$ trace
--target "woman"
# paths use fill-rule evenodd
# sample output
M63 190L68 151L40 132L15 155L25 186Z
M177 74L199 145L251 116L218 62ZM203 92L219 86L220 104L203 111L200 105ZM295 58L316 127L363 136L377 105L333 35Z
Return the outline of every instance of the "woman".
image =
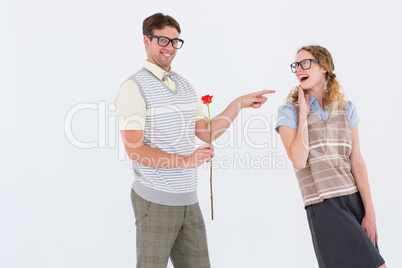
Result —
M345 100L334 72L334 66L331 54L324 48L320 46L305 46L298 51L295 62L290 65L293 72L301 84L291 92L287 98L287 104L279 108L277 128L288 155L294 166L306 210L314 247L319 267L366 268L386 267L385 263L378 250L377 243L378 239L376 229L375 214L368 181L367 170L359 149L358 126L359 119L354 105L350 102Z

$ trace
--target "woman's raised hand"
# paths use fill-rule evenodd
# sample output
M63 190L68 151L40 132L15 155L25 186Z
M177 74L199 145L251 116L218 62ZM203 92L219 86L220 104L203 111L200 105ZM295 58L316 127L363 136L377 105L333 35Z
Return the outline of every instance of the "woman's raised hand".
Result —
M305 118L303 119L307 118L308 114L310 110L309 101L309 95L307 94L304 95L304 91L300 84L298 87L299 91L298 99L299 107L299 111L300 117Z

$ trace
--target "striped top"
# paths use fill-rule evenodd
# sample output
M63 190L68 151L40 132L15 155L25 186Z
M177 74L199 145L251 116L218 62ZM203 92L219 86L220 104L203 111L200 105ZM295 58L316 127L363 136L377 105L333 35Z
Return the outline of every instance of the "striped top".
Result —
M195 125L197 100L195 92L192 86L181 75L176 75L176 90L172 91L169 87L151 73L151 72L144 68L129 78L133 80L138 86L142 96L146 104L146 120L144 132L144 144L171 154L190 156L195 149ZM147 159L141 159L140 162L132 161L135 178L133 188L140 196L147 200L158 204L179 206L182 205L190 205L197 202L197 172L195 168L178 168L174 169L170 168L153 168L146 165ZM163 167L163 161L169 161L161 159Z
M325 199L354 193L358 191L355 180L351 172L351 167L349 158L352 150L352 132L347 113L345 108L341 108L335 102L332 107L328 120L323 120L317 116L317 114L310 110L307 118L308 122L309 148L309 154L305 168L301 168L294 167L303 199L304 205L305 206L321 202ZM298 115L299 109L298 103L293 104Z

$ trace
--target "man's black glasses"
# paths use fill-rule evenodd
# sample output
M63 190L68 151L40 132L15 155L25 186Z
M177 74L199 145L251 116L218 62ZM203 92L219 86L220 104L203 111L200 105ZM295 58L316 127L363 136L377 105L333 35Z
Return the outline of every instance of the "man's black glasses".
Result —
M295 62L290 65L291 69L292 72L295 73L298 66L299 66L304 70L310 69L311 67L311 62L314 62L319 63L319 61L314 59L306 59L299 62Z
M178 49L179 49L183 46L184 40L176 38L175 39L171 39L167 37L162 36L150 35L146 35L150 38L157 38L158 40L158 44L163 47L164 47L168 46L171 41L173 48Z

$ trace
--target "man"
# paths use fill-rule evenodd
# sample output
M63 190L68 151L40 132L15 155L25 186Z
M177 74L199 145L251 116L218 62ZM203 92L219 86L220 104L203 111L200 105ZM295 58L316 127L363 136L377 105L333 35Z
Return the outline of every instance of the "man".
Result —
M214 149L209 140L209 123L193 88L187 80L171 69L171 63L184 42L180 37L180 26L174 18L157 12L143 21L143 40L148 58L143 68L123 83L115 101L120 131L128 154L132 162L135 177L131 194L136 221L137 233L137 267L166 267L170 256L174 267L210 267L205 226L197 198L197 179L196 168L205 162L210 162L214 155ZM220 136L230 125L241 109L249 107L258 108L268 99L262 95L275 92L266 90L237 98L218 116L212 119L212 141ZM195 150L195 136L208 144L199 147Z

